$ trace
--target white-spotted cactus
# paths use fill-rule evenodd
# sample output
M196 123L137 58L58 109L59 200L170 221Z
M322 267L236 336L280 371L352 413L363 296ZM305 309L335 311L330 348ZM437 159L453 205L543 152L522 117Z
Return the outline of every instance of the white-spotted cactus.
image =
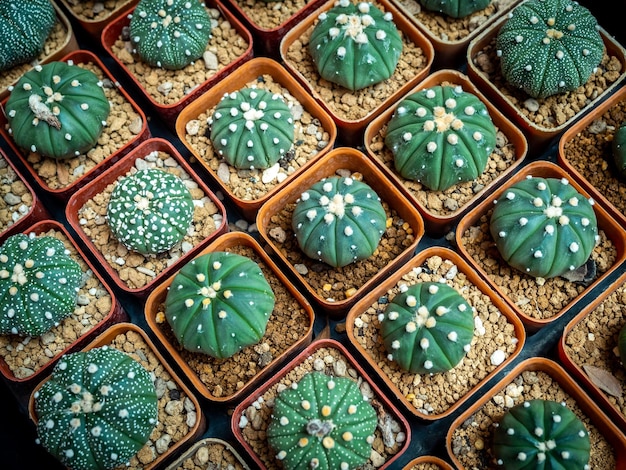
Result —
M61 241L55 237L20 234L9 237L0 247L0 334L14 334L22 336L39 336L56 326L75 310L78 292L83 274L79 264L73 259Z
M484 172L488 159L496 144L496 130L485 104L473 94L463 91L460 86L437 86L413 93L399 103L388 124L384 143L393 152L395 169L405 178L422 183L429 189L442 191L457 183L475 180Z
M45 449L53 455L70 470L106 470L122 466L146 444L157 422L158 414L158 402L152 378L146 369L129 355L107 346L63 356L55 367L50 377L34 395L35 412L38 420L37 427L38 439Z
M427 10L444 14L454 18L463 18L469 15L485 8L491 3L491 0L420 0L420 4Z
M618 171L622 177L626 177L626 123L622 123L615 133L612 143L612 157Z
M592 202L583 196L569 184L567 179L531 177L527 178L509 187L495 203L490 222L490 232L503 259L511 266L534 277L549 278L560 276L581 266L586 263L599 239L597 221Z
M354 469L366 463L370 456L377 423L377 414L371 403L364 397L355 381L344 377L332 377L320 372L310 372L290 388L283 391L276 397L271 421L267 431L268 442L277 453L276 457L283 465L286 470L306 469L329 470L343 470Z

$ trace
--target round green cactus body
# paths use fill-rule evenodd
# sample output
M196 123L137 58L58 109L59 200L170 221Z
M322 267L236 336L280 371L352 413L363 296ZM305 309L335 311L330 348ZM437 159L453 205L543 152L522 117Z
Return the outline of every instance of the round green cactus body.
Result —
M212 143L219 155L224 157L229 164L239 169L264 169L273 165L291 149L294 138L294 125L292 116L289 108L281 96L262 89L245 88L238 91L225 94L218 104L210 121Z
M194 205L191 194L181 179L170 173L157 169L143 169L120 179L114 188L107 209L107 221L112 232L117 239L128 248L143 254L157 254L168 250L182 240L187 233L193 218Z
M496 201L490 222L490 232L503 259L511 266L534 277L552 278L578 268L587 262L598 240L598 232L597 221L592 202L584 197L564 179L551 178L527 177L506 190L501 198Z
M463 18L475 12L486 8L491 2L491 0L420 0L420 4L427 10L444 14L454 18Z
M301 195L296 204L292 217L292 226L298 243L302 251L309 257L326 263L334 267L342 267L371 256L378 246L386 227L386 213L376 192L367 184L350 177L328 177L316 183Z
M35 394L34 399L39 443L70 470L106 470L122 466L146 443L157 422L158 414L158 402L154 385L150 375L146 369L129 355L107 346L65 355L55 367L50 377Z
M464 298L453 288L444 283L426 282L413 285L401 291L387 306L385 312L381 317L381 335L390 359L398 363L404 370L420 374L446 372L456 366L469 350L474 332L473 310Z
M496 47L501 60L501 71L508 83L523 90L533 98L543 98L556 94L574 90L580 86L584 85L601 61L604 53L604 44L598 29L597 20L589 10L572 0L528 0L514 8L498 33Z
M384 13L370 2L360 2L353 4L348 0L339 0L335 6L326 12L321 13L310 37L309 50L318 71L322 78L351 90L359 90L387 79L393 75L402 51L402 40L390 12Z
M52 31L56 21L56 14L52 3L48 0L22 0L18 1L2 0L0 4L0 71L4 71L16 66L30 61L36 58L42 51L46 40Z
M178 70L183 68L201 57L205 51L211 36L211 25L210 18L203 3L196 0L140 0L133 13L130 23L130 36L137 53L143 61L150 65L171 70Z
M612 143L612 154L614 162L621 176L626 177L626 123L623 123L616 131Z
M38 236L19 233L8 238L0 247L0 334L16 334L22 336L38 336L48 331L73 312L76 306L78 292L83 274L79 264L71 257L61 241L53 236Z
M536 399L521 403L508 410L494 430L494 452L498 465L510 470L532 469L537 470L589 470L590 444L589 434L584 425L578 418L565 404L548 400Z
M92 71L64 62L59 61L37 66L23 75L12 90L6 104L6 114L9 125L9 132L18 146L46 157L61 159L74 157L93 148L101 134L110 112L110 106L98 77Z
M460 86L436 86L411 94L400 102L388 124L384 143L393 152L395 169L405 178L422 183L431 190L442 191L460 182L471 181L479 177L484 171L489 157L496 145L496 130L485 104L473 94L462 90Z
M366 463L370 456L377 423L377 414L371 403L364 397L355 381L345 377L332 377L320 372L310 372L290 388L283 391L276 397L271 421L267 431L268 442L277 453L276 457L283 465L286 470L291 470L308 468L320 470L354 469Z
M259 265L247 257L227 252L218 251L204 254L187 263L174 278L168 292L165 303L165 316L180 344L186 349L192 352L201 352L220 359L230 357L245 347L258 343L264 335L268 320L274 308L275 297Z

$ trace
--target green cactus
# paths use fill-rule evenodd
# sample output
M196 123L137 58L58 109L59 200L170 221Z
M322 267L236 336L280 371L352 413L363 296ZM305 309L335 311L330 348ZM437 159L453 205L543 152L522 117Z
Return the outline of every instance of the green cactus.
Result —
M158 254L170 249L184 238L192 222L194 207L192 196L182 180L175 175L159 169L144 169L122 178L115 184L107 209L107 222L114 236L128 248L143 254Z
M320 470L354 469L367 462L371 454L372 444L377 424L377 415L375 409L362 394L356 382L346 377L332 377L320 372L310 372L290 388L283 391L276 397L270 425L267 430L267 437L270 445L277 453L276 457L283 465L286 470L309 468Z
M177 339L184 348L193 352L201 352L220 359L230 357L245 347L259 343L265 332L267 323L274 308L275 296L259 265L247 257L227 252L218 251L201 255L185 265L174 278L168 292L165 303L165 316Z
M398 363L403 369L413 373L421 374L445 372L456 366L469 350L474 332L473 310L461 294L447 284L432 282L422 282L404 289L387 306L381 321L381 335L390 359Z
M106 346L87 351L68 354L62 357L50 376L34 394L34 404L37 421L38 441L67 468L73 470L106 470L122 466L146 443L157 422L158 414L158 403L155 389L151 376L141 364L125 353Z
M132 15L129 27L131 40L137 53L143 61L152 66L178 71L201 57L205 51L211 36L211 24L209 15L204 4L197 0L140 0Z
M454 18L463 18L468 16L475 12L486 8L491 2L491 0L420 0L420 4L427 10L444 14Z
M83 274L79 264L71 257L61 241L53 236L37 236L20 233L7 238L0 248L0 334L16 334L22 336L39 336L57 325L75 310L78 292Z
M626 123L622 123L615 133L612 143L612 154L613 160L616 166L619 173L622 177L626 177Z
M211 131L210 138L219 155L224 157L229 164L239 169L264 169L273 165L291 149L294 138L294 125L292 116L289 108L281 96L262 89L246 88L235 92L225 94L217 106L210 120Z
M5 71L34 59L40 54L48 37L52 31L57 19L53 4L48 0L23 0L17 1L1 0L0 5L0 71Z
M9 126L9 132L18 146L46 157L61 159L71 158L89 150L95 146L106 123L110 110L109 102L102 88L102 83L94 73L86 69L60 61L56 61L43 65L39 65L24 74L12 90L6 104L6 114Z
M501 198L496 201L490 222L490 232L503 259L511 266L534 277L552 278L578 268L587 262L599 238L596 216L593 207L593 202L585 198L572 187L567 179L528 177L506 189Z
M390 12L384 13L370 2L360 2L353 4L348 0L339 0L331 9L320 14L310 38L309 51L318 71L322 78L351 90L359 90L387 79L393 75L402 51L402 40Z
M565 469L570 470L584 470L589 468L590 446L589 434L584 425L565 404L543 399L534 399L515 406L507 411L495 429L493 447L497 465L512 470L524 469L545 470Z
M604 53L604 44L598 29L597 21L590 11L573 0L528 0L514 8L498 32L496 44L497 53L500 57L502 75L506 81L513 86L521 89L533 98L543 98L556 94L574 90L587 82L589 78L601 61Z
M376 249L386 228L386 214L378 196L372 188L364 182L348 177L329 177L317 182L301 195L296 204L292 217L292 226L298 243L302 251L309 257L326 263L334 267L342 267L357 261L370 257Z
M419 182L432 190L442 191L459 182L476 180L484 171L489 157L496 145L496 130L485 104L473 94L462 90L460 86L436 86L411 94L400 102L388 124L384 143L393 152L396 171L405 178Z

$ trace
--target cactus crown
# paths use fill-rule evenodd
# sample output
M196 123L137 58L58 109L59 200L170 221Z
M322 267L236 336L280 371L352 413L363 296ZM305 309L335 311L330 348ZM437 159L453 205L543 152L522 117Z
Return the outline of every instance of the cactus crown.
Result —
M612 154L613 160L619 172L622 177L626 177L626 122L621 124L619 128L616 131L612 143Z
M217 106L210 121L212 143L219 155L224 157L229 164L239 169L263 169L273 165L291 149L294 138L294 125L292 116L289 108L281 96L262 89L247 88L234 92L225 94Z
M528 0L514 8L498 33L496 47L501 60L501 68L503 76L512 86L520 88L532 97L541 98L573 90L586 83L602 59L604 51L604 44L598 29L597 20L589 10L572 0Z
M98 77L92 71L64 62L59 61L37 66L23 75L12 90L6 105L6 113L9 126L9 132L18 146L47 157L63 159L77 156L89 150L97 143L110 112L110 106Z
M348 177L328 177L316 183L299 197L292 216L292 226L298 243L302 251L310 258L322 261L334 267L342 267L359 260L367 258L374 253L386 228L386 214L378 196L372 188L364 182Z
M271 422L267 431L268 442L277 453L276 458L281 461L287 470L307 467L322 470L353 469L365 463L369 459L377 423L376 411L363 395L355 381L344 377L332 377L320 372L309 372L301 380L279 394L276 398Z
M158 413L158 402L152 378L146 369L129 355L107 346L65 355L55 367L50 377L35 394L35 411L38 419L37 428L39 442L62 463L72 470L96 470L111 469L124 464L146 443L157 421Z
M577 269L588 260L598 240L598 227L592 201L585 198L570 185L567 179L529 177L506 189L502 198L496 200L490 223L490 232L503 259L511 266L534 277L549 278L559 276L568 271Z
M488 159L496 144L496 130L485 104L474 95L463 91L460 86L437 86L413 93L400 102L388 124L384 143L393 152L395 168L404 178L420 182L432 190L444 190L457 183L476 179L483 173Z
M122 178L115 185L107 209L107 221L112 232L117 239L128 248L143 254L157 254L170 249L186 235L192 221L194 208L192 196L182 180L173 174L157 169L144 169Z
M186 349L193 352L201 352L216 358L228 358L247 346L257 344L264 335L267 323L274 308L275 297L259 265L247 257L227 252L213 252L199 256L185 265L174 278L168 292L165 303L165 316L180 344Z
M204 5L197 0L140 0L135 9L130 22L130 37L137 53L141 59L150 65L173 70L181 69L202 56L211 37L211 22Z
M512 470L533 468L552 469L584 470L589 468L590 438L585 426L565 404L547 400L535 399L517 405L507 411L494 431L494 451L498 465Z
M0 71L4 71L23 63L29 62L37 57L43 49L46 40L50 34L56 22L56 15L52 3L48 0L20 0L20 2L8 1L0 1Z
M402 40L390 13L384 13L371 3L367 2L352 3L348 0L340 0L333 8L320 14L310 38L309 51L321 77L351 90L358 90L390 78L394 72L402 51Z
M486 8L491 2L491 0L420 0L420 4L426 9L432 11L444 14L454 18L463 18L475 12Z
M61 241L55 237L28 235L20 233L9 237L0 247L0 334L15 334L23 336L39 336L57 325L74 311L78 292L82 278L82 271L79 264L71 257Z

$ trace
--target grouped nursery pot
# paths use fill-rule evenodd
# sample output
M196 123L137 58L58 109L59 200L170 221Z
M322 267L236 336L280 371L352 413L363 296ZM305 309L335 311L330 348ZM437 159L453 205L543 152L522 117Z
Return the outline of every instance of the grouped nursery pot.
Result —
M416 458L412 460L407 464L403 468L403 470L454 470L452 466L446 461L440 458L435 456L425 455Z
M99 40L103 28L126 10L137 4L139 0L116 0L108 2L87 1L65 0L59 0L60 4L64 7L67 12L92 39Z
M208 172L246 219L254 220L261 205L296 176L302 173L314 161L332 149L337 135L337 128L331 117L279 63L271 59L259 57L252 59L233 72L227 79L216 84L182 110L176 122L176 132L179 138L197 160ZM215 108L225 95L246 88L256 88L280 95L291 111L294 127L293 147L275 164L266 169L238 169L228 163L219 155L211 141L209 125L207 120L213 116Z
M443 191L431 190L421 183L404 178L395 168L393 152L385 145L386 130L390 120L403 98L372 121L365 130L365 149L381 167L385 174L394 184L401 189L419 210L424 219L427 233L436 237L444 235L458 220L481 200L482 196L489 193L522 165L527 154L528 144L524 134L488 100L464 74L455 70L443 69L433 73L408 92L406 96L436 86L461 86L463 90L476 96L485 104L497 131L496 145L487 162L485 170L479 178L473 181L456 184Z
M250 470L250 468L235 448L228 442L222 439L209 437L200 440L195 443L166 468L166 470L183 470L191 468L212 468L211 465L218 469L225 468L235 470Z
M264 335L257 344L248 346L228 358L218 359L201 352L194 352L184 349L176 337L164 314L164 304L176 273L155 288L146 301L145 318L150 328L199 393L206 398L215 402L231 403L249 394L280 367L290 355L308 345L312 338L314 317L313 309L304 296L297 290L278 266L265 252L254 238L243 232L230 232L219 237L197 255L224 251L247 257L260 266L276 298L274 309L269 318Z
M71 196L65 208L65 214L70 225L98 262L100 267L117 287L134 296L145 299L152 289L219 235L228 230L226 211L222 203L169 141L161 138L150 138L129 153ZM169 249L154 256L141 254L127 248L116 239L106 221L108 203L116 183L126 176L144 168L155 168L170 172L179 177L190 191L194 204L193 218L190 229L181 241Z

